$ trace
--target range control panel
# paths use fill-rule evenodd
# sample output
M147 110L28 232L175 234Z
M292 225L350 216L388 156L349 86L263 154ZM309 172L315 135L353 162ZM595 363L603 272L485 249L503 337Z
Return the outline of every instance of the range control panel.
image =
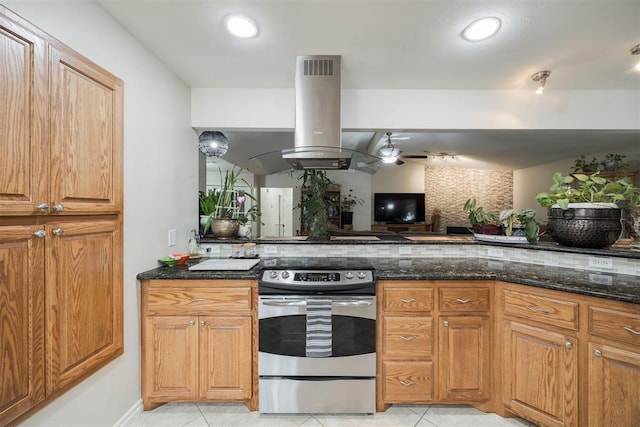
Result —
M373 271L369 270L282 270L273 269L269 270L263 270L260 281L264 283L296 285L312 285L318 282L337 286L342 285L362 284L374 282Z

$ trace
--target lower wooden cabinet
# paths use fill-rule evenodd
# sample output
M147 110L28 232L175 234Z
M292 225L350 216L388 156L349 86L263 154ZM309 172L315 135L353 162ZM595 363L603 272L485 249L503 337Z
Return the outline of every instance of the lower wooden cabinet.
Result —
M257 348L256 338L254 331L257 326L254 300L257 292L255 284L248 280L185 281L165 280L156 280L142 282L143 307L142 330L142 394L145 411L163 403L180 401L187 402L207 401L214 402L244 401L250 409L255 410L257 406L255 385L257 372L253 369Z

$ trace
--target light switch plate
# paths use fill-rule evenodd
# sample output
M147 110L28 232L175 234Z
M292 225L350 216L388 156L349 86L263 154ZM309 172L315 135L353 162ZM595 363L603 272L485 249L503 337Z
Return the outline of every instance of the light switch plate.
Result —
M168 230L168 246L171 247L176 245L176 230L174 229L170 229L172 230Z
M488 248L488 256L492 258L502 258L503 256L503 250L500 248Z
M590 267L594 267L604 269L613 269L613 262L612 258L600 257L589 257L588 263Z
M265 254L276 254L277 252L277 246L273 245L265 245L262 247L264 255Z
M412 248L407 246L400 246L399 249L399 255L411 255L412 253Z

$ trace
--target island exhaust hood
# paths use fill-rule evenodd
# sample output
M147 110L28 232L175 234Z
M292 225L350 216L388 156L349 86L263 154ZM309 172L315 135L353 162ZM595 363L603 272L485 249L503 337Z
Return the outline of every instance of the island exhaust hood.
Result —
M282 157L295 169L348 169L350 165L352 156L350 150L343 150L341 142L341 56L335 55L315 55L311 56L297 56L296 61L295 86L295 116L294 149L290 150L283 150Z
M341 116L341 55L310 55L296 57L295 88L295 114L294 147L257 155L249 159L254 173L263 174L270 174L292 169L356 170L372 174L376 172L381 164L380 159L374 155L344 147L342 141Z

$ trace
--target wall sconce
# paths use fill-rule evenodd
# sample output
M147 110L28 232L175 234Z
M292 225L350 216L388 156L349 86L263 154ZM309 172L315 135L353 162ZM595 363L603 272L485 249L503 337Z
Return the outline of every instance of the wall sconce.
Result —
M222 157L228 150L229 140L222 132L216 131L204 131L199 136L199 151L208 157Z
M544 90L547 78L550 76L551 72L550 70L545 70L537 72L531 76L532 80L536 82L539 82L539 85L536 90L536 94L540 95L544 93Z
M633 55L640 55L640 44L637 44L630 49L630 53ZM635 70L640 71L640 62L639 62L634 66Z

